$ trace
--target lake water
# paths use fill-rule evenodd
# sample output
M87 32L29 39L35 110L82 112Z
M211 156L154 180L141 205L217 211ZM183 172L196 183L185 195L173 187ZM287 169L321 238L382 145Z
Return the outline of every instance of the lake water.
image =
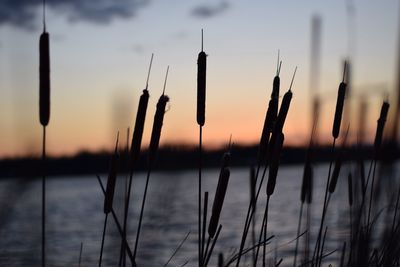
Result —
M187 266L196 266L197 246L197 170L191 171L155 172L151 175L137 260L138 266L164 266L174 250L190 230L190 235L168 266L180 266L187 262ZM77 266L81 241L83 244L82 266L96 266L98 262L104 218L103 207L104 198L96 176L58 177L47 179L47 258L48 266ZM41 251L41 180L7 179L0 181L0 266L39 266ZM300 190L303 166L288 166L280 168L275 191L271 198L268 219L268 234L276 235L266 249L271 252L266 256L283 258L282 266L291 266L295 243L290 241L295 238L300 207ZM216 266L218 252L222 252L225 258L229 258L239 246L249 199L249 169L233 168L220 220L223 227L210 262L210 266ZM349 213L347 198L347 174L350 168L343 168L337 188L331 200L327 217L328 235L325 251L339 249L348 238ZM315 167L314 195L311 212L312 234L315 238L322 209L322 201L328 168L327 164ZM145 173L134 174L133 190L129 224L129 243L133 249L141 199L145 181ZM110 215L108 222L103 259L103 266L117 266L119 257L120 243L119 234ZM210 192L209 212L210 211L218 179L219 170L213 169L203 171L203 189ZM117 213L121 214L125 177L119 177L114 205ZM260 225L266 200L265 187L262 188L257 211L257 224ZM250 264L250 257L245 257L242 261L246 267ZM340 255L337 251L329 259L336 260ZM104 185L106 176L102 175Z

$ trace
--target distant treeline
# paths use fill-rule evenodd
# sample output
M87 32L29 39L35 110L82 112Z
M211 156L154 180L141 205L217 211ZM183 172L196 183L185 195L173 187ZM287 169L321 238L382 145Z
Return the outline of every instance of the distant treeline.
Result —
M62 175L75 175L104 173L108 172L110 156L109 152L92 153L86 152L82 152L74 156L66 157L51 157L46 160L46 169L49 176ZM160 147L157 158L156 165L156 169L165 171L174 170L195 169L198 167L199 153L195 147L176 146ZM16 159L6 159L0 160L0 177L4 178L9 177L37 177L41 176L41 171L42 163L40 158L18 158ZM235 145L231 151L232 156L231 161L231 166L242 167L246 167L256 164L257 152L257 146L243 146ZM282 153L281 164L293 164L304 163L307 148L303 147L285 147ZM221 159L224 152L223 149L204 150L203 159L203 166L206 168L220 167ZM349 147L345 154L347 159L357 160L361 158L365 160L372 158L373 150L372 146L365 146L361 147ZM326 162L330 160L330 147L326 146L314 147L313 158L314 162ZM387 149L382 153L382 157L388 159L397 159L400 155L400 151L392 146L387 146ZM121 152L121 163L119 167L120 172L127 172L128 168L128 157L126 153ZM144 152L135 170L144 171L147 167L147 151Z

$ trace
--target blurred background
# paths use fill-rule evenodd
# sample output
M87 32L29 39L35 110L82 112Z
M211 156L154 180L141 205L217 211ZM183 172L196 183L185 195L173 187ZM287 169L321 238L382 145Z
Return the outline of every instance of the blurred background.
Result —
M299 146L306 144L311 129L313 100L319 99L319 137L322 142L329 141L338 85L342 78L343 60L348 59L351 67L349 74L350 93L347 98L347 118L352 120L350 138L356 140L359 121L365 120L363 137L368 143L372 140L382 100L388 98L394 111L397 96L399 1L350 0L323 2L315 0L254 1L250 3L236 0L211 1L177 0L170 1L144 0L101 1L75 0L47 0L47 30L50 34L51 72L51 115L48 131L48 153L54 156L71 155L83 150L94 152L112 148L117 130L125 133L127 127L133 127L139 95L144 87L151 53L155 54L149 85L150 99L143 146L148 145L155 105L160 94L167 65L171 67L166 90L171 99L162 134L161 144L197 144L198 128L195 120L197 55L201 48L201 29L204 28L204 49L208 56L207 79L206 122L204 129L205 147L212 148L227 142L231 133L236 144L254 144L258 142L275 74L278 49L282 60L281 81L281 95L288 89L294 68L299 66L293 86L294 97L285 128L285 144ZM40 154L41 130L38 115L38 42L42 27L42 0L26 1L0 1L0 8L0 158Z

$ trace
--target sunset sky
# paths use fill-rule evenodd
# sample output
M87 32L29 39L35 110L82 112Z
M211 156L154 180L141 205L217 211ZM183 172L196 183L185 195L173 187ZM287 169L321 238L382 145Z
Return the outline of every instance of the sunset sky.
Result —
M352 72L353 101L356 106L359 93L367 89L369 107L368 130L373 133L383 95L380 88L389 89L389 100L393 101L396 82L399 2L394 0L377 1L373 0L342 1L294 0L270 1L210 0L206 1L184 0L98 0L47 0L47 29L50 34L51 72L51 115L48 130L48 152L53 155L70 155L82 150L96 151L111 148L118 128L125 137L126 127L133 127L139 96L144 88L150 56L155 53L149 85L150 98L143 145L148 145L156 103L161 93L167 64L170 68L166 91L171 100L165 117L161 143L196 144L198 139L198 127L196 123L196 88L197 56L201 47L201 29L204 28L204 49L208 55L206 118L204 129L204 143L210 147L226 143L232 133L234 142L250 144L258 141L272 87L278 48L283 62L281 74L281 96L287 90L294 68L299 66L293 86L293 100L284 130L287 144L300 145L305 143L309 132L310 42L312 15L319 15L322 20L322 31L320 93L323 97L321 133L326 140L330 135L337 89L341 80L343 60L350 55L353 63ZM0 158L39 153L41 145L41 128L38 117L39 37L42 30L41 0L23 1L0 1Z

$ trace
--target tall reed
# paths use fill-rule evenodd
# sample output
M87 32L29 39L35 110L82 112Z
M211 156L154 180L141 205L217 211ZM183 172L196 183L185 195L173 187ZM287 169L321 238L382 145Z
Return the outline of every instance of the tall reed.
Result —
M42 141L42 213L42 235L41 239L42 243L41 251L42 263L42 267L46 267L46 196L46 130L46 126L48 125L50 117L50 55L49 34L46 30L45 5L46 5L45 0L43 0L43 31L40 36L39 45L39 112L40 122L43 128Z
M124 234L127 235L127 224L129 209L131 190L132 186L133 174L134 169L138 162L140 155L142 139L149 98L148 86L149 80L153 59L154 54L152 54L149 66L145 89L140 97L136 118L135 125L132 137L130 152L130 164L129 168L130 170L128 186L127 195L125 206L123 224ZM122 241L121 245L120 260L122 260L124 248L124 244Z
M201 31L201 51L198 55L197 66L198 64L197 81L197 112L196 116L199 127L199 156L198 179L198 266L200 267L204 255L202 255L202 247L204 247L204 242L201 235L202 231L201 224L202 202L201 198L202 192L202 134L202 128L205 123L205 113L206 91L206 76L207 60L207 56L203 49L203 28Z

